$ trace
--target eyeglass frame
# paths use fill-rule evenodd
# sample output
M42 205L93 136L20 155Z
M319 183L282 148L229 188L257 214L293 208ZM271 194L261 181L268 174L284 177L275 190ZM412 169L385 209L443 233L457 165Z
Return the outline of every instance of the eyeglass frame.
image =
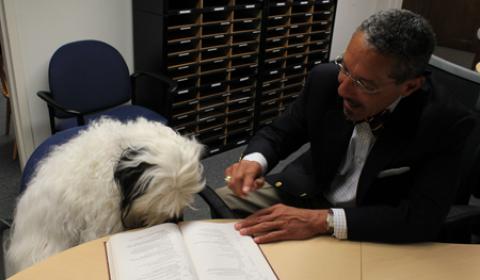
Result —
M339 55L335 58L334 63L337 67L341 73L348 77L353 83L355 87L359 88L362 91L369 95L375 95L379 93L381 89L381 87L377 87L373 89L369 89L361 80L354 78L352 74L348 71L343 63L343 54Z

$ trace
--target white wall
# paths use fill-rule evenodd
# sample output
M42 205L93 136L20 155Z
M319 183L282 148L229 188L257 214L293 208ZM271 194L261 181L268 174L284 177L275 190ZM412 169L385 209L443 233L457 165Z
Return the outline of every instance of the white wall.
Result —
M124 57L131 70L133 66L133 52L131 0L3 0L2 35L6 51L12 57L9 73L10 84L12 91L15 114L17 137L21 151L20 156L22 164L36 146L44 140L50 133L47 108L44 102L36 96L37 90L48 90L47 75L47 69L49 60L54 51L61 45L71 41L86 39L96 39L104 41L117 48Z
M34 148L44 140L50 133L47 109L46 104L36 96L36 91L48 89L47 76L48 61L55 50L61 45L71 41L85 39L96 39L108 42L121 52L131 71L133 66L132 17L131 0L0 0L2 36L6 58L9 83L12 93L17 140L20 150L20 158L22 166ZM343 51L357 25L365 18L376 11L382 9L401 6L401 0L338 0L338 4L331 56L333 58Z
M370 15L378 11L391 8L401 8L402 0L337 0L337 9L331 48L330 59L331 60L342 53L347 46L352 34L360 23Z

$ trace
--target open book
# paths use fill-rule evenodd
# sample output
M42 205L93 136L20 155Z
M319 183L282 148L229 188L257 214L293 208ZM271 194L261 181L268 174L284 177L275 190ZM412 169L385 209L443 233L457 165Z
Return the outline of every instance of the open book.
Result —
M177 224L167 223L140 230L121 233L112 236L106 244L110 276L111 280L139 280L170 279L206 279L210 280L219 279L223 280L234 279L277 279L270 266L257 245L250 236L241 236L234 228L233 223L218 223L199 221L194 221Z

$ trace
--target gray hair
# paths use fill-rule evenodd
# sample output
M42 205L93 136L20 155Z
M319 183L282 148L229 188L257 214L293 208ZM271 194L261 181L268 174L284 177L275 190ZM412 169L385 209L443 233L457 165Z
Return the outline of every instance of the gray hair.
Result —
M371 16L362 22L357 31L363 32L368 43L372 47L381 54L392 57L396 60L396 64L389 75L399 83L423 74L427 66L435 45L435 35L431 26L426 19L410 11L397 9L392 9L385 11L381 11Z

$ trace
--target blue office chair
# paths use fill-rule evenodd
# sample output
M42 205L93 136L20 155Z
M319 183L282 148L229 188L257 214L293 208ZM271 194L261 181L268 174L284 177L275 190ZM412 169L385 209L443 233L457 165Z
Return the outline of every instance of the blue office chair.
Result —
M477 118L477 123L474 129L466 141L462 153L462 176L454 205L452 206L444 224L439 240L440 241L459 243L471 243L473 240L471 236L480 234L480 205L469 203L474 198L480 198L480 74L452 63L436 56L431 57L429 68L432 74L432 78L438 83L449 89Z
M76 126L84 125L104 115L123 121L133 119L142 116L150 120L166 123L168 121L163 116L142 106L135 105L136 97L135 85L137 80L142 77L150 78L159 81L159 92L170 94L176 90L176 83L164 75L144 72L130 75L127 65L119 52L111 46L101 41L87 40L69 43L60 47L53 55L49 64L48 76L50 91L41 91L36 94L48 104L51 134ZM131 104L125 104L131 100ZM160 100L167 100L165 97Z

